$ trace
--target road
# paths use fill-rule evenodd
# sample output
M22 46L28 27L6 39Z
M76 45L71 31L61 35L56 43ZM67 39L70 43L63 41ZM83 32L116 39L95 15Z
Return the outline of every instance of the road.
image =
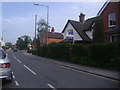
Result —
M118 87L118 83L113 81L102 78L92 75L71 69L52 62L52 61L45 58L31 55L26 53L22 51L17 51L19 52L7 52L9 57L11 61L11 65L13 73L13 79L12 83L3 83L3 88L51 88L54 90L59 90L59 88L116 88Z

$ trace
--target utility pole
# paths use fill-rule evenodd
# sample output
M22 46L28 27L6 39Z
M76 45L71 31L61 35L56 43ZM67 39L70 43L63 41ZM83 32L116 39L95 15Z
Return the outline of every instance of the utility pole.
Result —
M2 35L1 39L3 42L3 29L2 31Z
M33 5L46 7L47 9L47 26L46 39L46 44L48 44L47 40L48 42L48 30L49 18L49 6L36 3L33 4Z
M35 48L37 45L36 36L37 24L37 13L35 16Z
M46 35L47 40L46 42L48 45L48 28L49 20L48 22L49 18L49 6L45 6L47 7L47 37Z

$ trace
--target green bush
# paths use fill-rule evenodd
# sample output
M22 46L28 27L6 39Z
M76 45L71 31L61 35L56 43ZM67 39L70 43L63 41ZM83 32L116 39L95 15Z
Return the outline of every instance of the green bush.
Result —
M118 67L118 63L120 58L119 54L120 56L120 42L114 42L112 43L101 43L85 44L76 44L72 45L66 44L57 43L53 43L46 45L38 47L37 50L36 50L32 52L34 55L38 55L41 56L55 59L60 60L68 61L73 63L85 65L90 66L92 66L106 68L116 68Z
M50 44L38 47L38 55L40 56L52 58L61 60L68 61L68 50L69 50L68 46L69 48L68 44L60 44L56 43L52 43Z

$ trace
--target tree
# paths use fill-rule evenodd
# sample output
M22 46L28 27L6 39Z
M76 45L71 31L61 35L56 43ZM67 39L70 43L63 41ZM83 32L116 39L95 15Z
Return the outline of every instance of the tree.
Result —
M25 36L18 37L18 39L16 43L16 44L19 48L20 49L25 50L23 49L27 49L27 45L31 43L32 41L30 37L31 36L23 35Z
M38 26L37 30L38 32L37 34L37 38L36 41L38 47L40 43L40 37L41 39L42 32L46 32L47 33L49 31L50 27L44 19L40 19L37 24Z
M98 18L97 16L93 29L93 42L104 42L104 31L103 18L99 16Z
M38 30L37 28L38 34L37 34L39 38L44 30L46 32L49 31L50 26L46 24L48 23L44 20L44 19L40 19L37 24L38 26Z

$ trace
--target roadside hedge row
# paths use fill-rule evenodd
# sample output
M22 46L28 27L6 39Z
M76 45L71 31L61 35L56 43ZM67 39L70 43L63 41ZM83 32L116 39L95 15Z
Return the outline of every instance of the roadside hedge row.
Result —
M55 43L51 43L51 44L38 47L36 51L35 49L32 53L32 54L44 57L52 58L54 59L66 61L74 63L79 64L90 66L106 68L111 68L116 69L118 68L118 64L120 59L120 42L116 42L112 43L103 43L87 44L76 44L72 45L66 44Z

